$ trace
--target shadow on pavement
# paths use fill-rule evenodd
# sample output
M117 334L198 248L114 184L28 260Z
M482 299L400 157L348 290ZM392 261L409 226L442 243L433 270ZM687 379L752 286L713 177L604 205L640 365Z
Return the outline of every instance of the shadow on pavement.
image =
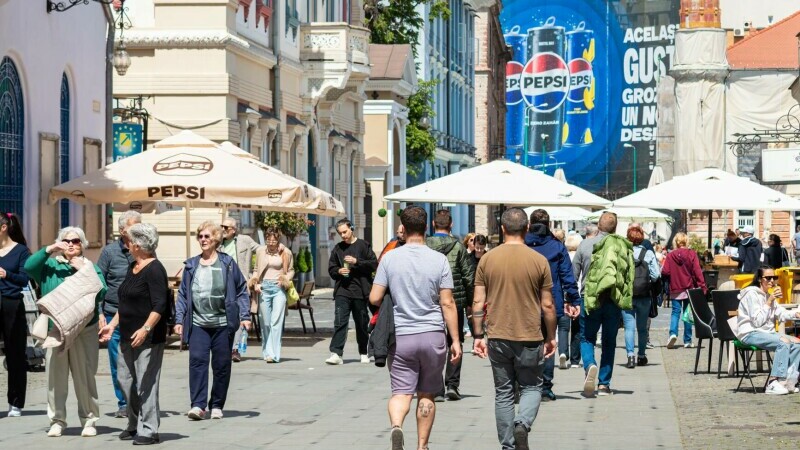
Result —
M44 410L27 410L23 409L22 415L25 416L38 416L45 415L48 413ZM6 418L7 416L7 412L5 413L0 413L0 418Z
M243 417L244 418L254 418L260 416L260 412L256 411L244 411L228 410L224 410L224 417L227 418Z

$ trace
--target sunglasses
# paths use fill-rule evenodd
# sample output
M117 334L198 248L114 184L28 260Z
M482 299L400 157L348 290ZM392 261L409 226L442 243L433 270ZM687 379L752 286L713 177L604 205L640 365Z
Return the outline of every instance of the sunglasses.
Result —
M61 242L74 245L81 245L82 243L81 239L76 238L74 239L62 239L62 241Z
M776 276L763 276L762 278L768 281L774 281L778 279L780 277Z
M233 229L235 228L231 226L221 225L221 228L226 231L229 229Z
M210 240L212 239L212 235L208 234L198 234L197 237L198 240L201 240L205 239Z

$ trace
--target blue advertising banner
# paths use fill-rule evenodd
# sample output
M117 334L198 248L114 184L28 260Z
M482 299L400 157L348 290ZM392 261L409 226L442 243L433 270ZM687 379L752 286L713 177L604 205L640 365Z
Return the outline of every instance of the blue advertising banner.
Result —
M670 68L674 49L674 34L679 22L680 0L651 1L647 0L505 0L501 16L506 42L513 50L514 55L506 70L506 157L551 174L559 167L564 169L568 181L595 192L615 197L632 192L634 175L640 188L646 186L655 157L653 150L657 139L657 84Z
M125 158L142 152L142 141L143 129L142 125L134 123L113 123L113 163Z

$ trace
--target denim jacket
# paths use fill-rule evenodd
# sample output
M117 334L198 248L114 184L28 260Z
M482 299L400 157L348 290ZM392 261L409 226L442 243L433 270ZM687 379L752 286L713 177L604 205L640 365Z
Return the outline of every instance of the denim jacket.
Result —
M223 267L223 283L225 287L225 306L227 322L227 329L232 332L236 332L241 321L250 321L250 298L247 290L246 281L233 258L224 253L218 252L218 258ZM193 324L193 310L192 285L196 269L199 263L199 255L185 261L185 265L176 303L176 314L175 323L183 325L182 342L188 342Z

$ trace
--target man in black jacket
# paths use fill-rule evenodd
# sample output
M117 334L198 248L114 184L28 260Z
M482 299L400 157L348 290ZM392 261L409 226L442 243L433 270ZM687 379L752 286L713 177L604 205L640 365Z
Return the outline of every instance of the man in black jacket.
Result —
M739 269L741 273L753 274L761 265L761 258L763 251L763 247L760 240L754 237L754 228L748 225L741 229L742 240L738 245L738 256L731 258L739 263Z
M351 312L355 323L357 340L361 363L370 363L367 353L368 335L368 301L373 273L377 268L377 259L369 242L354 236L352 223L347 219L342 219L336 223L336 229L342 240L336 245L331 253L328 268L329 274L335 282L334 293L335 308L334 333L329 347L331 354L325 362L330 365L338 365L343 364L342 356L348 332L349 319Z

